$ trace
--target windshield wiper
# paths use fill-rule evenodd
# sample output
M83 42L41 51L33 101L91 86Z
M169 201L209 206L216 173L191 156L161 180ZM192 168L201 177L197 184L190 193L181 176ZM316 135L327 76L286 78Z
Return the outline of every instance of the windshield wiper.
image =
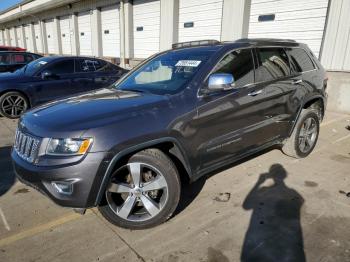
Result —
M147 91L138 89L119 89L123 91L128 91L142 93L147 93Z

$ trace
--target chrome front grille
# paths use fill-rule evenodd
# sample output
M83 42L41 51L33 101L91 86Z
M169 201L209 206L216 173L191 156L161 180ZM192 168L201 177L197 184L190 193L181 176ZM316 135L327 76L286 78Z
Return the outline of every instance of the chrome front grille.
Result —
M38 154L40 139L34 137L24 133L17 129L15 139L14 148L18 155L23 159L31 163L33 163L35 159Z

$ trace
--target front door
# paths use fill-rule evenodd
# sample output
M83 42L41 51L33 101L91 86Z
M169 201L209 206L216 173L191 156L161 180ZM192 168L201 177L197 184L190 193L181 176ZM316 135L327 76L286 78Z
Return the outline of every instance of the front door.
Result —
M203 95L200 99L198 106L198 114L193 123L196 127L197 132L195 144L199 155L201 164L199 169L204 172L214 168L227 160L241 154L245 151L255 148L264 134L259 133L264 117L261 106L264 100L264 90L254 84L254 70L253 53L251 49L240 49L232 51L228 54L217 64L212 73L228 73L233 75L234 79L234 89ZM201 87L206 89L206 86Z
M38 103L44 103L53 100L72 95L78 92L72 86L72 79L74 76L74 59L69 59L61 61L55 62L43 69L44 70L37 75L38 80L34 83L37 94L39 99ZM48 77L41 77L44 73L48 73L51 75Z

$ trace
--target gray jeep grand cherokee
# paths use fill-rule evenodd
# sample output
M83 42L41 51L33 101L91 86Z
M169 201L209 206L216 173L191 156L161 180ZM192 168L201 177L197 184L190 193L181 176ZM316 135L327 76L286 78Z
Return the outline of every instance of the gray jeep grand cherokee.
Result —
M15 170L19 179L46 194L57 204L82 210L96 206L107 220L121 227L137 229L154 226L167 220L174 213L179 201L181 188L180 177L187 177L192 182L207 173L269 147L279 145L284 153L297 158L306 157L314 148L318 137L320 125L325 109L327 80L324 69L306 45L289 40L263 39L243 39L229 43L204 41L175 44L172 50L159 53L145 61L112 86L34 108L21 117L12 153Z

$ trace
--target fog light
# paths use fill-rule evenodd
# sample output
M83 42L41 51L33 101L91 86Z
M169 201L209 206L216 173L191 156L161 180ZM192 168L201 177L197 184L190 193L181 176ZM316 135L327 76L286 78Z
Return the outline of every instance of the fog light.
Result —
M74 181L61 181L59 182L51 182L52 185L58 193L67 195L71 195L73 192L73 185Z

